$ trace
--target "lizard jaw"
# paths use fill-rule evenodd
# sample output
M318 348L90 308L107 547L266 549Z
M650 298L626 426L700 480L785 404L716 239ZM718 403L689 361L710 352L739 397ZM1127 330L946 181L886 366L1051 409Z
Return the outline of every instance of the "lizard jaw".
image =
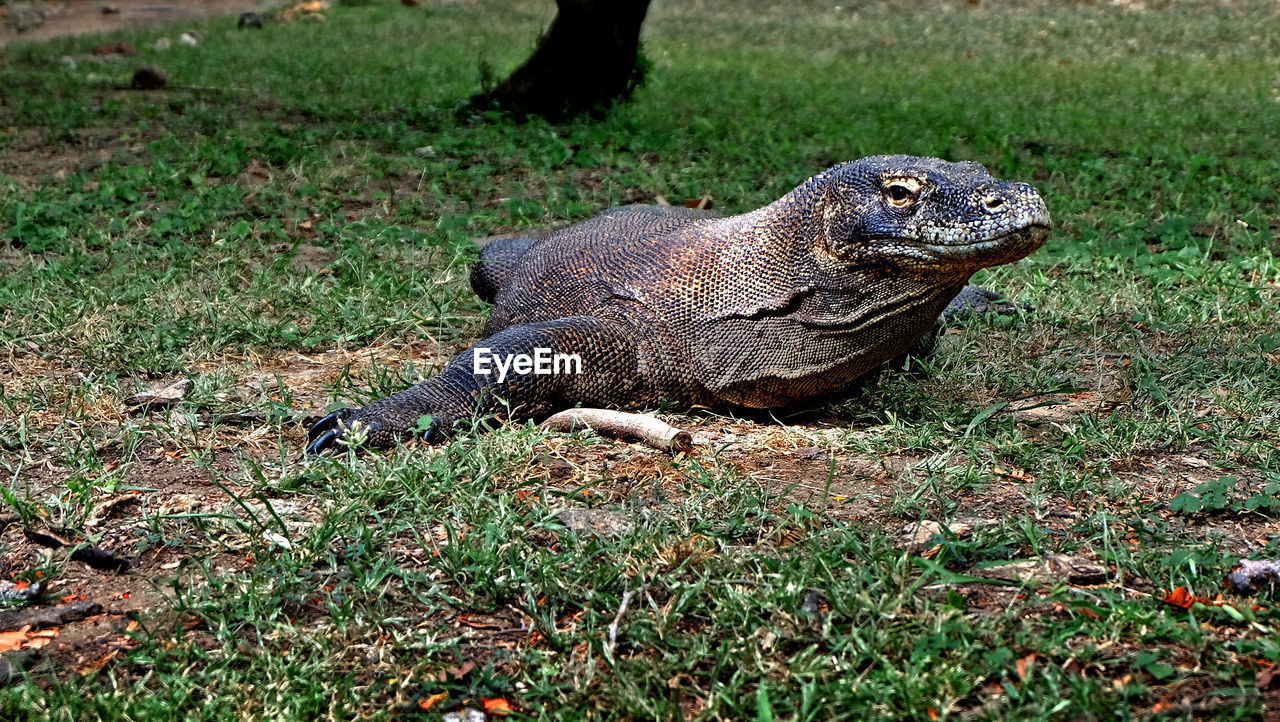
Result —
M1042 246L1047 238L1050 229L1048 225L1032 224L992 238L963 245L948 245L920 244L917 246L940 260L952 260L959 261L969 259L994 261L991 265L1019 260Z
M991 238L964 244L936 244L906 239L886 239L878 244L877 252L898 257L904 265L923 270L935 268L951 271L966 269L973 271L992 266L1015 262L1025 257L1043 245L1049 233L1049 225L1034 223Z

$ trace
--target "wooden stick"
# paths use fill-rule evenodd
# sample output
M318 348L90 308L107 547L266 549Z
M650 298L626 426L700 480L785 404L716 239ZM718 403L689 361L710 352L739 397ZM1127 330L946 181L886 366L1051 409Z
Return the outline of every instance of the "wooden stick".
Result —
M603 436L626 439L636 439L659 451L691 453L693 448L692 437L689 432L673 427L648 414L635 414L595 408L573 408L555 414L545 420L542 425L546 428L563 431L571 431L575 429L588 428Z

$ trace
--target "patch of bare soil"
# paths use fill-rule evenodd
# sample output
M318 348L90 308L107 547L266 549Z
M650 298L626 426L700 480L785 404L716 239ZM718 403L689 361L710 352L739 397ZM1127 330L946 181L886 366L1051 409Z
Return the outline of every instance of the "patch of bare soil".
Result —
M407 344L380 344L362 349L287 354L277 357L247 356L232 356L197 364L193 371L204 373L234 368L237 376L236 393L248 403L265 393L271 400L281 401L287 394L298 416L309 417L324 414L324 409L329 400L329 390L341 375L348 373L354 377L373 367L393 372L412 364L425 373L429 373L459 353L463 347L457 343L420 341ZM321 269L329 262L330 251L302 243L291 261L295 267Z
M0 517L0 547L5 550L0 576L6 580L27 569L46 567L50 559L67 559L68 548L55 546L58 540L84 547L92 553L87 561L74 554L54 576L26 582L43 587L44 603L8 611L0 620L0 633L34 635L40 625L37 618L70 606L92 605L91 615L71 618L42 632L44 643L18 647L19 669L53 668L85 672L100 668L133 645L131 634L141 626L151 629L174 620L189 627L195 620L177 619L164 593L166 580L176 578L185 559L207 560L214 567L231 571L247 568L252 558L226 549L197 548L172 519L235 514L236 508L224 489L213 482L216 473L233 471L236 463L230 451L220 452L205 466L158 446L144 452L126 476L126 484L138 490L108 496L97 503L89 517L70 529L52 521L37 521L25 529L15 515Z
M82 128L74 131L60 143L49 143L44 130L11 129L10 144L0 156L0 177L8 178L27 188L34 188L44 183L63 183L70 174L78 172L89 172L111 161L128 163L142 158L147 152L147 143L162 136L164 132L154 129L148 129L125 139L123 133L110 128ZM116 95L127 91L114 91Z
M561 500L567 509L593 508L615 516L604 521L624 527L662 517L672 504L703 492L693 478L730 479L730 492L755 494L781 519L788 505L811 511L815 519L749 530L729 548L785 555L830 523L872 524L899 533L901 548L931 559L947 540L981 532L1010 514L1030 513L1049 534L1066 536L1099 506L1111 504L1120 518L1131 518L1129 545L1140 546L1152 505L1217 477L1221 472L1192 449L1179 454L1139 457L1127 468L1110 469L1110 478L1132 491L1133 502L1114 504L1105 498L1035 497L1035 479L1019 468L992 466L983 484L954 497L949 527L892 511L904 480L920 463L969 464L967 457L930 461L903 449L878 457L848 452L847 420L816 413L797 423L697 413L663 418L692 433L696 449L689 455L673 455L636 444L555 434L536 445L530 463L502 482L522 493ZM237 472L237 452L262 461L276 452L275 428L264 415L223 413L235 407L262 408L262 398L293 402L287 435L300 450L308 423L321 415L337 378L374 366L394 370L412 362L427 372L458 353L458 344L423 342L316 353L288 353L277 357L229 356L196 365L192 373L234 373L233 392L201 417L219 423L206 459L191 459L180 449L153 442L131 457L120 488L137 490L100 499L88 519L73 522L80 528L51 530L128 560L124 573L70 560L47 585L46 602L35 609L95 602L101 610L42 633L21 663L82 671L103 666L130 646L131 626L194 625L197 621L177 615L162 591L189 560L208 560L214 567L237 572L255 564L245 532L232 529L245 512L230 495L250 498L245 491L225 484ZM451 629L476 647L472 665L506 646L527 642L537 631L526 616L508 608L484 617L455 611ZM1098 413L1108 395L1085 392L1049 400L1051 405L1010 408L1035 443L1051 443L1084 416ZM1078 555L1022 561L1000 571L1017 579L1042 577L1048 587L1060 578L1076 586L1113 585L1113 567L1100 566L1086 549ZM1165 515L1197 540L1212 536L1243 557L1270 532L1262 518L1196 515L1193 529L1185 516ZM0 580L67 554L50 549L10 517L0 530ZM38 499L65 493L68 471L51 458L25 461L22 482ZM959 592L974 609L1003 609L1019 588L978 584L940 585L936 593ZM266 501L286 525L310 525L324 513L325 500L300 495ZM11 359L1 375L13 387L58 375L55 363L43 362L18 368ZM430 551L415 539L394 550L399 563L409 566L431 564ZM325 250L302 245L293 262L312 269L327 262ZM194 534L185 526L192 518L209 525L228 524L226 535ZM125 412L119 399L96 415L108 424L121 424ZM437 545L450 544L451 531L438 524L427 530ZM1151 593L1143 580L1124 580L1122 589L1136 596ZM108 445L98 451L104 465L121 462L119 449ZM716 493L701 502L709 518L715 517ZM50 429L59 422L33 415Z
M47 1L9 0L0 4L0 48L12 42L46 40L59 37L99 33L136 27L226 15L232 16L249 11L261 11L281 3L267 3L260 0L179 0L167 3L162 0L63 0Z

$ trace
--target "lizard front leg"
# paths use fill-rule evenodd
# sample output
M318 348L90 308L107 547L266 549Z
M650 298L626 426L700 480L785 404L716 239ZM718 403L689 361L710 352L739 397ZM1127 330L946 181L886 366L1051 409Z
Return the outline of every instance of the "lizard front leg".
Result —
M916 358L923 358L932 354L942 333L958 319L968 315L1011 315L1035 310L1029 305L1010 301L999 294L988 289L974 285L966 285L949 303L940 316L932 329L915 342L910 349L889 362L890 367L899 368L903 367L907 354Z
M621 322L593 317L578 316L510 327L480 342L451 361L437 376L359 409L341 409L318 422L309 430L307 453L316 453L335 445L343 437L354 432L363 433L369 446L389 446L426 417L432 419L423 439L431 443L448 437L459 419L493 414L505 408L515 417L533 417L581 403L588 406L642 404L647 387L641 377L640 349L635 330Z

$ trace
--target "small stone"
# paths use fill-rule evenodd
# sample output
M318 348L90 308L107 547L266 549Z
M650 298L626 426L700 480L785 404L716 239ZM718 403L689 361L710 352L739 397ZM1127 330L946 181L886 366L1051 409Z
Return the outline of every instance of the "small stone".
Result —
M153 45L153 49L163 52L171 48L171 41L166 37L162 37L157 39Z
M629 535L635 531L635 523L628 515L618 512L599 509L573 508L567 508L559 514L559 521L572 531L579 534L591 534L603 537L619 537Z
M183 399L190 388L192 383L190 379L183 378L166 384L160 384L140 393L131 396L125 399L125 403L129 408L134 409L166 407L175 404Z
M199 40L194 34L188 32L180 34L179 42L190 47L195 47L199 45Z
M259 29L263 29L263 21L261 16L255 12L245 12L240 15L237 25L238 28L243 29L248 28Z
M44 586L43 582L39 582L20 589L14 583L4 580L0 580L0 601L9 602L18 602L27 603L39 597L44 591Z
M1245 593L1253 590L1254 586L1262 581L1280 581L1280 562L1267 560L1253 560L1242 558L1240 562L1240 568L1227 576L1237 592Z
M60 58L60 64L65 67L69 69L73 70L77 67L77 63L70 55L65 55Z
M42 25L49 17L48 12L40 8L24 7L5 7L9 12L8 16L3 16L12 27L18 32L23 32Z
M902 529L903 545L909 553L920 553L928 548L930 540L937 541L943 537L943 525L938 522L930 520L926 520L917 524L908 524ZM946 528L953 536L958 538L966 535L977 526L988 524L987 520L968 518L957 518L950 522Z
M430 145L417 148L413 151L414 155L420 158L432 158L436 156L436 151L434 147Z

